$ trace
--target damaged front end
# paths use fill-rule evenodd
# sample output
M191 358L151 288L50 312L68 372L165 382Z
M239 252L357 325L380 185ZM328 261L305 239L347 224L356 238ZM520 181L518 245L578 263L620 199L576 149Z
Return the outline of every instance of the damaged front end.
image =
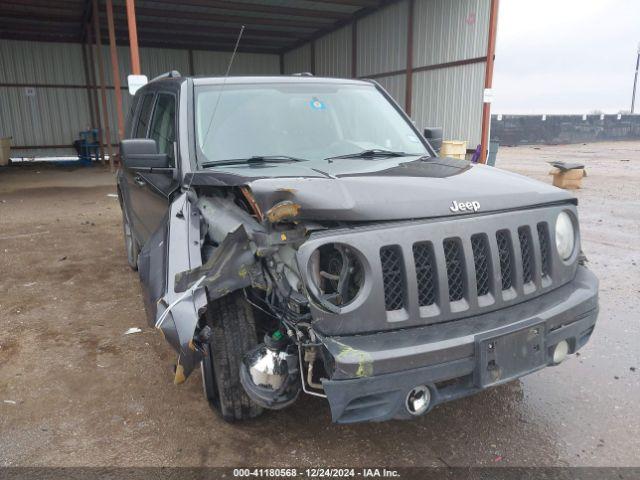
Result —
M321 230L324 226L299 219L300 205L286 198L292 192L283 192L275 204L263 212L247 186L224 188L203 187L182 195L174 200L164 225L145 246L140 256L140 274L145 286L145 299L151 322L162 331L165 337L178 353L175 383L180 384L216 346L206 319L207 308L216 300L240 290L255 313L257 335L264 341L245 354L240 371L240 380L248 396L257 404L265 408L277 409L286 407L297 398L301 390L324 397L321 379L326 377L330 360L325 359L325 351L312 327L307 289L298 270L297 250L311 232ZM317 285L315 299L332 312L341 304L350 301L363 278L361 265L346 248L337 244L335 248L312 262Z

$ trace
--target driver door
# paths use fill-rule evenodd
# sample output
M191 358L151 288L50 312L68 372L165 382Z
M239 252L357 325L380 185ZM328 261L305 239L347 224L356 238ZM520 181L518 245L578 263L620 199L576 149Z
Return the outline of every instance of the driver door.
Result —
M139 218L144 228L144 243L152 235L161 224L169 205L169 197L178 185L172 174L168 173L154 173L138 172L136 182L139 186L138 197ZM172 93L159 92L156 96L152 115L150 121L147 137L156 141L159 153L167 154L170 167L175 167L176 109L176 96Z

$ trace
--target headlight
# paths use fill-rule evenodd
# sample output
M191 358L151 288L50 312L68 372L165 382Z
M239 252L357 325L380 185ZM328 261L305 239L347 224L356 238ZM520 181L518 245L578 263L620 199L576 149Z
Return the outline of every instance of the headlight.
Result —
M339 307L345 306L354 300L362 288L364 281L364 271L363 264L354 250L347 245L338 243L331 243L322 246L313 252L310 259L310 273L314 284L319 294L319 299L323 304L327 303Z
M555 233L556 247L561 259L566 260L570 258L574 250L575 242L575 231L573 223L569 214L565 212L561 212L558 216L556 222Z

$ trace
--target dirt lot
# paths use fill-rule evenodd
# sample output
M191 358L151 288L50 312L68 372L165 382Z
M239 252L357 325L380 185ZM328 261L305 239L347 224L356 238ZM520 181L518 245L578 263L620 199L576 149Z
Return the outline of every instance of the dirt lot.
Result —
M551 465L640 466L640 346L640 326L637 313L640 284L640 144L623 142L551 147L502 148L497 165L549 182L547 160L560 159L585 161L589 171L582 190L578 192L584 249L601 281L601 315L591 343L559 368L543 370L517 382L442 406L417 421L341 426L331 424L328 408L320 399L306 398L284 412L270 412L253 423L228 425L205 406L197 373L179 388L172 384L173 354L158 332L146 325L137 275L126 266L119 209L112 176L100 168L65 170L33 165L0 170L0 432L0 465L77 466L147 466L174 465L205 466L286 465L309 466ZM133 326L142 328L142 333L124 336L124 331Z

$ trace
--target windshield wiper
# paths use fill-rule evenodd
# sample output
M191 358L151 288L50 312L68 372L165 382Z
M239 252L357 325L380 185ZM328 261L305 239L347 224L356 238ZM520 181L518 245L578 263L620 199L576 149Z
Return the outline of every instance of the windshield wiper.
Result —
M253 156L245 158L231 159L216 161L209 161L201 163L201 167L205 168L209 167L220 166L244 164L280 163L284 163L304 161L306 159L283 155L271 155L269 156Z
M381 149L369 149L354 153L336 156L325 158L325 160L341 159L358 158L365 158L398 157L413 156L413 154L397 151L393 151Z

